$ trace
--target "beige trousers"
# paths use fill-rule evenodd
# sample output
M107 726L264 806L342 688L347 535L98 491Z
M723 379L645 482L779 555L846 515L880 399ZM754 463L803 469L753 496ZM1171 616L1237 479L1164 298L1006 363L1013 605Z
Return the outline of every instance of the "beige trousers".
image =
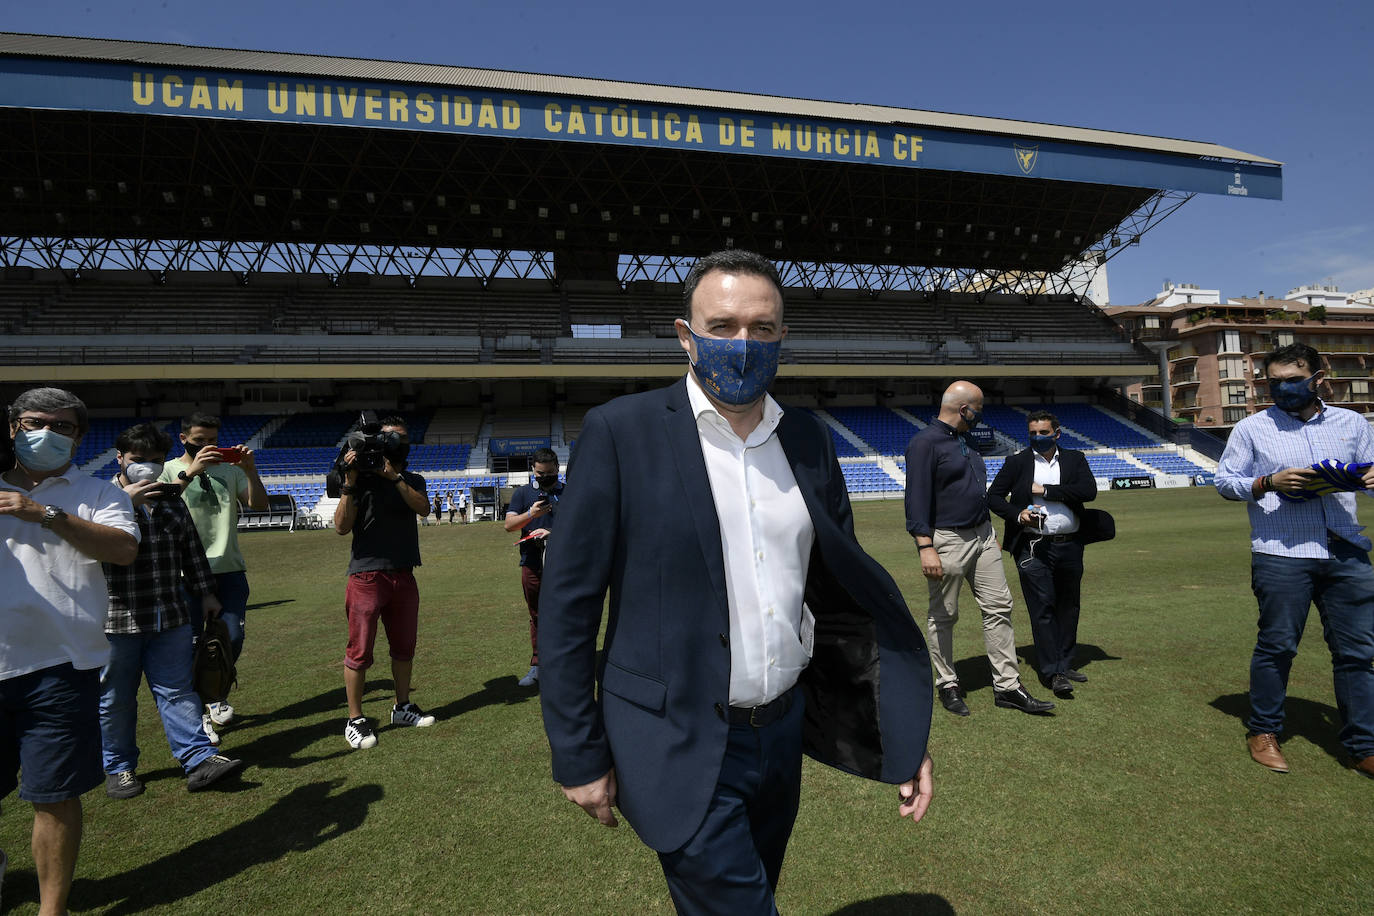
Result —
M958 618L959 596L962 582L967 579L981 612L984 642L996 690L1013 690L1020 682L1011 617L1012 599L1002 564L1001 552L990 521L971 529L934 529L933 542L943 568L941 580L927 580L929 595L928 621L929 647L936 671L937 688L958 682L953 665L953 627Z

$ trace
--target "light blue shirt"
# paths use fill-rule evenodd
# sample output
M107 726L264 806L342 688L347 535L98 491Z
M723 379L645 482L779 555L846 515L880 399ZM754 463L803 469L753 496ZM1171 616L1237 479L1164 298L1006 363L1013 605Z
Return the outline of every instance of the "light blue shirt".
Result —
M1355 492L1339 492L1302 502L1291 502L1270 491L1255 500L1252 488L1255 479L1291 467L1305 467L1327 458L1342 462L1374 461L1374 436L1367 421L1354 411L1322 404L1318 412L1305 422L1274 406L1241 420L1233 429L1216 471L1215 486L1224 498L1246 502L1252 529L1252 552L1288 557L1329 558L1328 532L1368 551L1372 546L1357 518Z

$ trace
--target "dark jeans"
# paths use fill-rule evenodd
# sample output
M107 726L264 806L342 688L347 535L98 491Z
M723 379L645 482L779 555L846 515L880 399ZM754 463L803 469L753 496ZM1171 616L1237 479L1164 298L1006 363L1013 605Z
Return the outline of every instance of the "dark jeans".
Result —
M732 725L716 786L705 817L694 836L680 849L659 856L677 912L694 916L713 914L777 914L773 895L799 805L804 701L800 689L794 691L792 706L782 718L766 726Z
M1084 548L1082 543L1076 540L1055 542L1047 538L1036 544L1033 550L1022 549L1016 557L1016 564L1031 625L1036 652L1036 667L1041 676L1047 678L1072 668L1077 641Z
M1252 555L1252 587L1259 605L1258 637L1250 667L1251 734L1282 731L1288 677L1312 603L1316 603L1332 660L1334 691L1342 723L1339 740L1357 760L1374 754L1374 594L1374 569L1366 552L1346 542L1332 542L1329 559L1291 558L1256 553Z

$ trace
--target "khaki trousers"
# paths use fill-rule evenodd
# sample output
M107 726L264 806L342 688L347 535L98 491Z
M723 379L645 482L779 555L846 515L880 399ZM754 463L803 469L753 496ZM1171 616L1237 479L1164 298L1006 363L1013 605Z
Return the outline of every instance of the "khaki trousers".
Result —
M928 621L929 647L936 671L937 688L958 682L953 666L953 627L958 618L959 595L962 582L967 579L981 611L984 642L996 690L1012 690L1020 683L1011 617L1012 599L991 521L973 528L965 529L934 529L933 542L943 568L941 580L927 580L929 596Z

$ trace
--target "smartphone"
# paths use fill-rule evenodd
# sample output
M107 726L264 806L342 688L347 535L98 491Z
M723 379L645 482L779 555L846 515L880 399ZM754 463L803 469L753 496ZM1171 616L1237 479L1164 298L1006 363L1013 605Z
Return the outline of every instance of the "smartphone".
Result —
M182 490L180 484L171 482L165 482L156 484L146 489L143 495L149 498L162 498L181 494Z
M236 464L240 462L242 458L242 454L237 447L227 447L205 446L204 450L216 453L220 456L223 463Z

